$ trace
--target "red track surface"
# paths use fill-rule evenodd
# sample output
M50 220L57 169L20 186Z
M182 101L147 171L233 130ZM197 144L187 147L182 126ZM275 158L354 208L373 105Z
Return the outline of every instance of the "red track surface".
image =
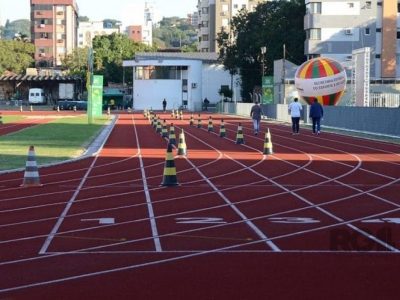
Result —
M173 120L177 135L183 127L189 156L175 158L179 187L161 187L166 151L166 143L143 115L120 115L115 127L99 156L63 165L40 169L42 188L20 188L23 172L0 175L0 299L322 299L372 299L395 298L398 293L398 270L400 266L400 201L399 196L400 146L325 133L316 137L304 129L299 136L291 136L287 127L263 122L262 129L270 128L274 149L274 155L263 156L264 136L253 136L251 121L224 116L228 137L224 139L217 136L221 116L213 115L215 133L207 133L205 114L202 129L188 126L188 120ZM245 145L235 145L235 138L238 122L244 125ZM101 225L98 219L113 218L114 223Z

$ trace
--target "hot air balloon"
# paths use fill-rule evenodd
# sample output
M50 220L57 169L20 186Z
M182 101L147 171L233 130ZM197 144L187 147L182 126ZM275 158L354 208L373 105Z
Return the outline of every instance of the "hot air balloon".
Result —
M330 58L324 57L318 57L305 62L297 70L295 76L295 86L299 94L308 104L312 104L314 98L317 98L318 102L324 105L336 105L343 94L346 84L347 77L344 69L340 63Z

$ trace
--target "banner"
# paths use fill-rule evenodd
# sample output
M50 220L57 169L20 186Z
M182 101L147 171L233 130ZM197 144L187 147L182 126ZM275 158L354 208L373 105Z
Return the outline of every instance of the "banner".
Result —
M93 123L93 118L96 117L101 117L102 115L103 93L103 76L101 75L92 75L92 84L88 89L88 113L89 123Z
M262 79L262 93L263 91L262 100L262 104L269 104L273 103L274 89L273 80L273 76L263 76Z

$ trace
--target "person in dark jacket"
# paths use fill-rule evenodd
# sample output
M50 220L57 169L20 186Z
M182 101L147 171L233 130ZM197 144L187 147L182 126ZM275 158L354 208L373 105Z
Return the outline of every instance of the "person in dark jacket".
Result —
M322 105L320 104L316 98L314 98L314 101L310 108L310 117L312 120L312 126L313 134L315 134L319 135L320 133L320 122L323 117L324 112L323 109Z
M261 117L263 114L262 109L257 101L251 108L250 116L252 117L254 130L254 134L257 135L260 129L260 125Z
M162 103L163 108L163 112L167 111L166 110L167 102L165 98L164 99Z

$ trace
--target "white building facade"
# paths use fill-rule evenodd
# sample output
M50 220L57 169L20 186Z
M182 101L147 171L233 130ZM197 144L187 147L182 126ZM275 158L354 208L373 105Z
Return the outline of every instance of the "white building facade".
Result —
M206 97L211 103L216 103L220 101L221 97L218 91L224 86L231 88L232 82L238 83L237 75L232 77L217 60L217 53L137 53L134 60L124 61L123 67L133 67L133 108L137 110L150 109L162 109L162 102L164 98L167 100L167 109L176 109L182 107L192 111L196 111L201 110L203 101Z
M84 48L85 47L89 47L92 45L92 41L95 36L108 35L112 34L113 33L117 33L121 32L119 27L115 28L108 28L105 26L103 21L90 21L88 22L81 22L79 23L78 32L78 47Z
M304 20L304 28L306 32L305 55L309 58L321 56L331 57L341 62L352 61L352 51L367 47L371 47L371 79L380 80L392 80L400 77L400 0L305 0L306 8L306 14Z

